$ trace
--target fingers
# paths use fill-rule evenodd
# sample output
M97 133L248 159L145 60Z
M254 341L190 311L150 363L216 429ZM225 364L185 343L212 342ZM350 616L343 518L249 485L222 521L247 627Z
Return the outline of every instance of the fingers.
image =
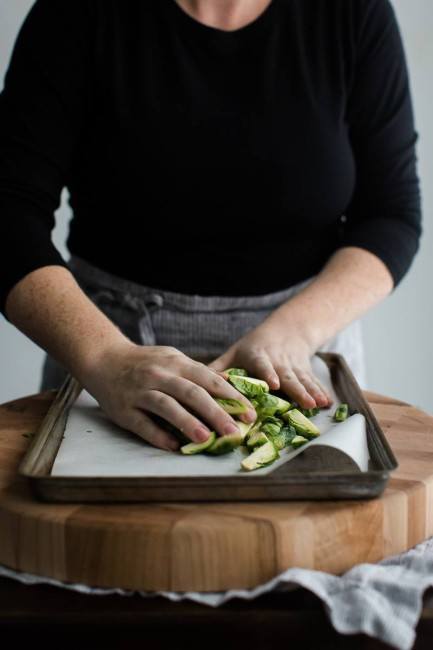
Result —
M281 389L290 397L294 400L303 408L312 408L316 407L316 401L309 393L293 370L288 370L286 369L281 371L280 376Z
M139 409L132 409L128 416L123 422L119 422L119 425L133 432L153 446L166 450L175 451L179 449L180 443L171 434L164 430L159 426L149 417Z
M194 415L189 412L172 396L162 392L154 390L146 391L145 398L139 407L158 415L178 429L186 436L194 442L200 443L206 441L210 434L210 430ZM195 387L199 390L201 388Z
M294 399L303 408L328 407L333 403L326 389L314 375L309 364L307 367L287 369L287 367L277 366L273 363L271 357L263 350L256 351L251 350L246 367L252 376L263 379L268 383L271 390L281 389ZM208 368L220 372L226 368L234 360L226 353L211 364ZM208 385L203 378L199 382L212 394L219 394ZM227 382L223 381L227 387ZM237 399L241 399L238 394ZM194 377L195 381L199 378Z
M225 379L218 372L211 369L203 364L198 363L187 370L186 378L201 386L212 396L228 399L235 399L244 404L251 413L251 418L255 420L256 415L253 406L247 398L239 392Z
M280 386L280 381L272 363L266 353L254 353L252 350L251 356L248 360L248 370L251 374L251 375L264 380L268 383L271 389L277 390ZM217 371L220 372L229 367L232 362L232 355L227 353L213 361L208 367Z
M330 395L327 390L324 386L317 378L318 377L313 376L316 383L325 397L327 401L327 404L323 406L328 406L328 407L332 405L333 401L332 397Z
M252 355L249 365L253 376L266 381L269 385L270 389L276 390L280 388L280 379L269 357L264 353L257 353Z
M317 406L321 408L329 406L332 402L325 389L312 373L304 369L294 369L290 370L284 369L280 369L281 388L299 404L303 408L313 408Z
M208 424L211 429L222 435L239 432L239 429L232 417L224 411L202 386L183 378L169 377L164 386L164 390L172 396L173 401L179 408L176 412L172 411L160 414L182 430L184 434L194 440L201 441L207 438L196 438L195 433L199 434L199 428L207 428L202 424L198 418L190 414L181 404L191 409ZM257 417L254 411L252 421ZM153 410L152 404L149 409Z
M326 395L322 390L315 379L311 374L306 371L297 370L296 372L298 379L304 387L308 393L314 400L318 407L323 407L328 405L328 399Z
M287 368L275 367L270 358L265 352L260 352L255 354L252 350L251 356L248 360L248 369L251 375L264 380L268 383L271 390L276 390L281 389L300 404L302 408L326 407L331 405L332 401L325 388L310 371L303 369L297 369L287 370ZM227 355L224 355L213 362L210 367L216 370L221 371L227 367Z

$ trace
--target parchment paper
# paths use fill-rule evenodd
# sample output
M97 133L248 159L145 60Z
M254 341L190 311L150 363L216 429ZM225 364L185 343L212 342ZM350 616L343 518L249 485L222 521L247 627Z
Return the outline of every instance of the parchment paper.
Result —
M316 375L330 392L334 400L332 408L322 411L312 419L320 429L322 435L295 451L282 450L279 459L269 466L250 472L243 471L239 465L247 452L240 449L228 454L216 457L204 454L184 456L179 453L162 450L151 446L134 434L112 423L89 393L83 390L70 411L62 442L52 469L52 475L73 476L223 476L234 475L247 477L268 474L312 446L325 445L339 449L351 457L362 471L367 471L369 457L367 443L365 417L356 413L343 423L333 423L332 416L339 400L333 389L328 368L320 358L313 357L313 368Z

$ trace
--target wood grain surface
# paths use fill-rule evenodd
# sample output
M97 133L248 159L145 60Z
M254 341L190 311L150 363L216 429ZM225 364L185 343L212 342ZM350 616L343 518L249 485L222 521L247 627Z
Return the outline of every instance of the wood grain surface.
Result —
M398 459L399 467L392 475L388 488L379 500L351 501L171 504L118 504L112 505L48 504L34 500L24 479L17 478L16 470L31 438L53 399L53 393L49 392L14 401L0 407L0 564L19 570L55 578L63 581L140 590L209 591L254 587L292 566L311 568L338 574L361 562L375 562L387 556L404 551L433 534L433 417L408 404L370 393L366 395Z

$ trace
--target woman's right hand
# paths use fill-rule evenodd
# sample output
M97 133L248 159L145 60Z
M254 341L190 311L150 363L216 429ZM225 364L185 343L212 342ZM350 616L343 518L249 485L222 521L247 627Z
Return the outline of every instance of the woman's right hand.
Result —
M148 414L158 415L178 429L193 442L204 442L212 430L221 435L239 432L234 419L220 407L213 397L237 399L246 404L249 410L244 416L245 421L253 422L256 418L256 413L250 402L214 370L202 363L193 360L173 347L159 346L144 346L122 341L119 345L111 346L80 379L81 383L95 398L111 420L120 426L133 432L154 446L175 451L180 445L178 440L154 421Z

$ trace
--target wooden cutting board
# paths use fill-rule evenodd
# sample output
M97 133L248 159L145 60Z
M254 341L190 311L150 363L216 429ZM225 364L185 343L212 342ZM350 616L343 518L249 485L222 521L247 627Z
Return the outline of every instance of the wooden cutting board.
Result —
M24 479L18 479L16 470L29 442L28 435L35 431L53 399L53 394L49 392L13 401L0 407L0 563L14 569L67 581L97 586L144 590L211 591L253 587L270 579L291 566L310 568L340 574L360 562L374 562L407 549L433 534L433 417L405 403L370 393L365 393L400 463L382 498L369 501L181 504L122 504L110 505L48 504L34 500Z

